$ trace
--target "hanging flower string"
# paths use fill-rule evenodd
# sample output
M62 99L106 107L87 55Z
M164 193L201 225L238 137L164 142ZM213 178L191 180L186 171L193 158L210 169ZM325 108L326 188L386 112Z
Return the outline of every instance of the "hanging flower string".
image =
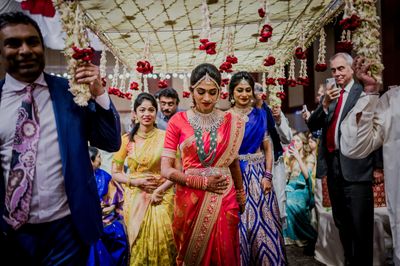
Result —
M358 55L365 57L368 63L370 64L369 73L379 84L382 84L382 72L384 68L382 63L382 59L380 37L380 30L379 17L377 14L375 3L377 1L354 0L354 7L361 20L361 25L354 31L353 36L353 40L354 48Z
M106 68L107 62L107 48L104 46L101 54L99 70L100 70L100 74L102 81L103 88L104 87L106 87L107 82L106 78L107 78Z
M258 10L262 9L261 14L260 16L260 10L259 13L260 17L264 18L264 24L261 29L260 32L260 36L259 41L262 42L267 42L272 36L273 29L271 25L270 24L268 9L268 3L267 1L263 1L264 3L265 9L261 8ZM265 12L262 12L263 11ZM261 16L262 15L264 16Z
M351 31L349 31L343 30L342 33L341 37L341 41L337 42L335 46L335 49L337 53L342 52L350 54L352 52L353 48L353 44L351 40Z
M229 30L229 31L227 34L226 58L224 62L220 65L219 69L221 73L224 72L229 73L233 71L232 68L233 65L238 63L238 59L237 58L234 54L233 41L233 35L232 30Z
M280 69L277 65L267 74L271 77L267 77L265 82L269 89L269 104L272 106L280 106L281 104L281 100L278 96L277 98L277 93L280 91L282 86L276 83L277 78L281 75L280 73Z
M267 98L267 91L266 86L267 88L265 81L266 77L266 73L264 71L262 74L262 91L261 98L264 102Z
M221 89L220 98L223 99L227 99L229 95L227 88L227 87L229 83L229 78L228 78L226 73L224 73L222 74L221 85Z
M290 87L295 87L297 86L297 82L295 76L295 60L292 56L292 58L289 65L289 74L287 82L287 85Z
M183 98L189 98L190 96L189 84L187 75L185 75L183 82L183 87L182 94Z
M205 0L203 0L201 8L201 10L203 17L202 26L202 30L201 34L199 50L206 51L206 54L211 55L217 54L216 53L216 42L214 42L210 41L211 35L211 25L210 16L207 3Z
M352 0L345 0L345 6L344 11L343 18L339 23L343 30L347 30L354 31L359 27L361 26L361 20L356 11L354 7L353 2Z
M264 18L266 14L266 9L265 11L266 5L266 1L264 0L259 0L260 4L260 6L258 10L258 16L259 14L260 18Z
M317 63L315 67L315 71L319 72L323 72L327 69L327 65L325 61L326 49L326 35L324 29L324 27L322 27L320 31L319 47Z
M301 60L300 70L297 84L304 86L309 86L310 81L307 74L307 59L303 59L305 60Z
M54 0L53 4L57 9L59 11L63 29L66 33L64 53L67 59L68 64L67 71L70 76L69 83L70 88L69 91L73 94L75 103L80 106L87 106L88 102L91 98L91 93L87 84L78 84L75 80L75 76L76 68L83 62L90 62L93 56L93 51L89 44L89 42L83 22L83 15L80 10L79 5L76 1L72 1Z

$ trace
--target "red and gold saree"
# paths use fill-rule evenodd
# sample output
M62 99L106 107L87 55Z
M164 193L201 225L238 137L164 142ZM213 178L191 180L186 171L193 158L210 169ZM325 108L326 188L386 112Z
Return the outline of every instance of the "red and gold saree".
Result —
M178 147L181 155L184 172L188 174L205 175L219 173L226 176L229 182L229 186L224 193L220 195L202 190L193 189L186 186L178 185L176 189L173 228L176 245L178 250L177 265L236 265L240 264L238 227L239 219L239 209L236 199L236 194L229 168L229 166L238 155L238 151L243 137L244 129L244 122L236 116L229 113L224 114L224 119L217 132L217 149L215 158L212 166L204 169L198 157L193 128L188 121L188 117L194 114L192 110L178 113L169 121L165 140L163 156L175 158ZM203 133L204 149L207 153L210 146L210 132Z

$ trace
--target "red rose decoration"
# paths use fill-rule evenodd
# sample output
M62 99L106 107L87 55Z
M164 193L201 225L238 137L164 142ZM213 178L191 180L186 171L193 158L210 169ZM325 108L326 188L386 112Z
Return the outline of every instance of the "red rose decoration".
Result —
M133 81L130 83L130 90L139 90L139 84L137 82Z
M287 81L287 85L290 87L296 87L297 85L297 81L293 79L288 79Z
M297 47L295 51L295 54L296 58L301 60L306 58L307 56L307 51L305 50L304 52L303 49L301 47Z
M228 62L232 64L234 64L238 63L238 59L237 57L233 55L234 56L227 56L226 58L226 62Z
M158 87L162 89L169 87L168 86L168 84L166 80L159 80L158 83Z
M276 79L274 78L266 78L266 85L276 85Z
M137 62L137 66L136 70L140 73L145 74L153 73L153 66L151 66L150 62L146 60L144 61L139 61Z
M309 86L310 81L308 77L298 77L298 84L301 85L305 86Z
M74 52L72 56L75 60L81 60L85 62L91 62L94 56L94 49L91 47L81 49L73 45L72 48Z
M230 80L229 78L225 78L221 80L221 86L224 86L229 84Z
M315 71L320 72L325 72L323 71L327 70L327 64L325 63L318 63L317 65L316 63L315 70Z
M279 91L281 92L277 92L276 95L276 96L282 100L284 100L286 96L285 92L283 91Z
M353 45L351 41L340 41L336 43L335 47L336 53L342 52L350 54L353 48Z
M285 78L277 78L278 84L281 85L286 85L287 81L287 79Z
M267 95L264 93L261 94L261 98L264 102L267 98Z
M222 99L227 99L229 95L229 93L227 92L221 92L220 97Z
M232 64L228 62L223 62L220 66L219 68L220 72L228 72L226 73L232 72Z
M259 41L262 42L267 42L270 37L271 39L273 28L268 24L264 24L260 32L260 36Z
M275 64L276 62L275 58L272 56L267 56L264 60L264 66L271 66Z
M183 91L183 97L185 98L189 98L190 94L191 93L187 91Z
M211 42L207 39L200 39L201 46L200 44L199 49L200 50L205 50L207 54L211 55L216 54L216 42Z
M124 97L129 100L133 99L132 98L132 93L128 92L124 94Z
M258 11L258 15L259 13L260 18L264 18L266 14L265 10L263 8L259 8Z
M361 20L360 17L355 14L352 14L351 17L350 17L343 19L339 22L340 26L342 26L343 30L348 30L353 31L357 29L361 24Z

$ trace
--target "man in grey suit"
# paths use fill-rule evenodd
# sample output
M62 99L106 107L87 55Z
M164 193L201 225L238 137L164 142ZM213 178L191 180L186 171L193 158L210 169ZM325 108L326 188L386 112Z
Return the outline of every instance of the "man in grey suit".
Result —
M345 256L345 265L372 265L373 251L373 192L372 188L374 167L382 167L381 162L375 162L374 153L363 159L350 159L342 154L340 148L340 125L347 114L354 106L363 90L362 85L353 80L352 57L345 53L337 53L330 60L330 68L335 81L327 85L327 89L321 103L309 118L307 125L311 131L322 129L322 137L318 155L318 163L325 162L327 167L328 187L332 206L333 218L338 229Z

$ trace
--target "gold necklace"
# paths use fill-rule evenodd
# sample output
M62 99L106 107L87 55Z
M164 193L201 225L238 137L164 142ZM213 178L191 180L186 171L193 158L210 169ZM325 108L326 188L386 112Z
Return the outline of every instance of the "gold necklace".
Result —
M188 112L188 120L190 124L195 131L199 130L207 132L216 131L220 126L224 120L224 114L223 112L216 109L215 109L211 112L207 114L202 113L198 112L194 107L192 110Z

